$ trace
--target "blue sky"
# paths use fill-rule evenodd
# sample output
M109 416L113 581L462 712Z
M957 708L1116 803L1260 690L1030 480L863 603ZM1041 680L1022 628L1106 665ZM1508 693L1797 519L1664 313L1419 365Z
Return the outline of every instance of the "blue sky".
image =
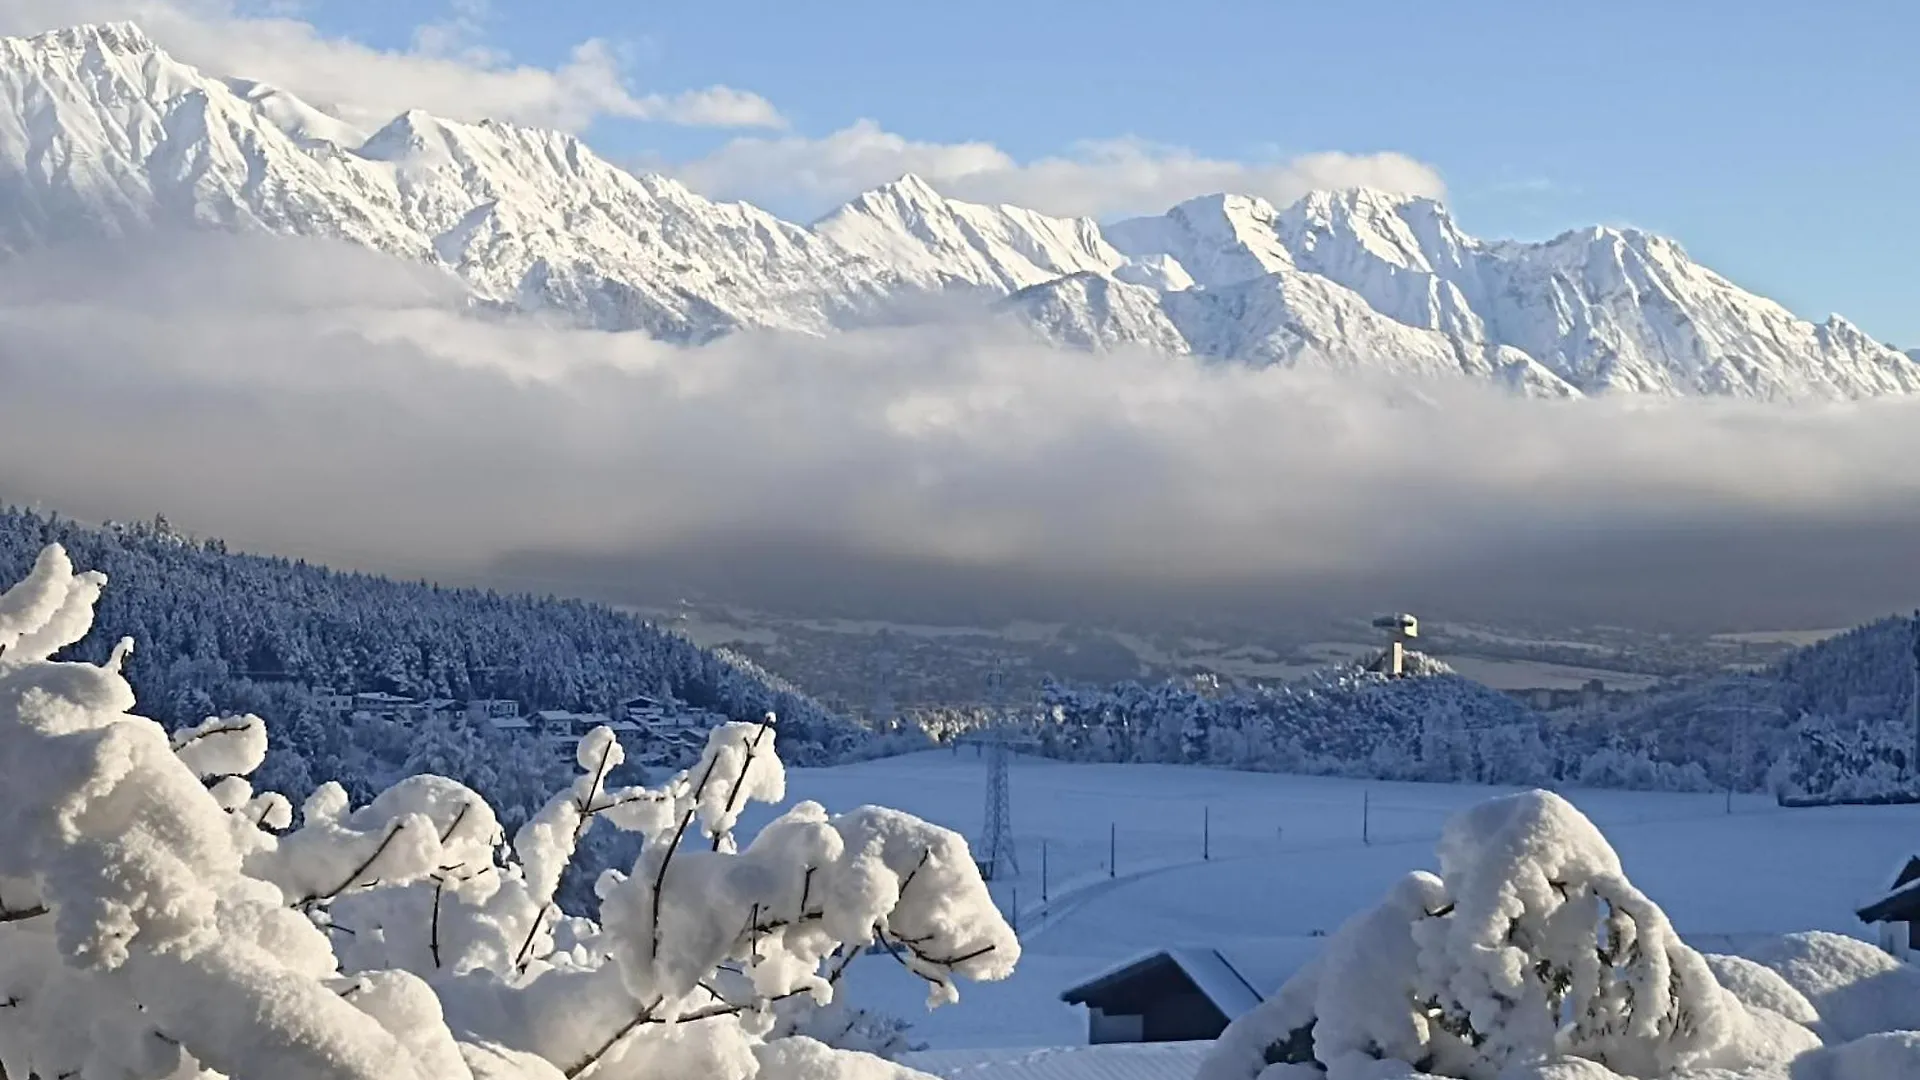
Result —
M1025 198L1043 209L1117 214L1248 168L1280 169L1300 153L1397 153L1432 168L1462 224L1480 235L1533 238L1587 223L1631 224L1677 237L1698 260L1816 320L1836 310L1893 344L1920 347L1920 196L1919 6L1907 0L1542 3L1518 0L1301 4L1283 0L1193 0L1180 6L1123 0L981 0L960 4L719 0L683 3L536 0L174 0L175 4L304 19L317 34L403 54L423 51L422 26L439 26L438 53L484 50L475 64L566 69L581 42L598 40L635 96L725 86L757 95L785 121L781 130L633 120L640 108L600 108L578 125L608 157L674 171L712 195L747 198L803 219L881 173L926 162L1068 160L1074 168L953 181L957 196ZM1112 155L1085 142L1135 139L1123 165L1137 172L1177 152L1207 165L1176 181L1130 179L1124 193L1075 190L1114 183ZM1298 174L1246 180L1259 194L1293 191Z

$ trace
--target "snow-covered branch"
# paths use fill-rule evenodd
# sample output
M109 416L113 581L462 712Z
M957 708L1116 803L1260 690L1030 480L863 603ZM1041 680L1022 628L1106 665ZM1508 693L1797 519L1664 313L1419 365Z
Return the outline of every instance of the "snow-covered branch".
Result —
M24 583L0 597L0 778L10 795L0 809L0 1067L8 1075L97 1080L218 1074L300 1080L590 1077L601 1080L692 1074L727 1080L847 1075L861 1059L811 1043L797 1012L830 1006L851 960L877 941L929 984L933 1003L954 1000L957 980L1004 978L1020 947L988 896L962 837L909 816L869 806L838 816L813 803L798 803L739 848L732 831L747 803L785 798L775 718L716 727L698 764L655 788L609 788L624 754L610 729L595 730L577 748L581 775L508 838L494 810L473 790L440 776L412 776L355 809L341 784L324 783L304 800L297 829L285 798L254 793L247 779L266 755L267 727L255 717L216 718L172 736L131 712L135 699L117 666L52 662L51 655L86 635L104 577L75 572L62 550L49 547ZM563 915L554 899L562 875L591 829L601 824L641 836L641 854L630 870L601 876L602 924ZM707 843L681 844L696 821Z

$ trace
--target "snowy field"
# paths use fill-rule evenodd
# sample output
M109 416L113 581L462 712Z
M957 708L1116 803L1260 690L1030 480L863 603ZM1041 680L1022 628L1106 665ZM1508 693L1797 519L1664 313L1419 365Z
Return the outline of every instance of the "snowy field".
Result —
M1021 758L1012 767L1012 798L1021 874L995 888L1004 910L1016 911L1025 952L1014 978L1000 984L963 986L961 1003L926 1014L923 985L884 956L864 957L849 970L849 995L860 1004L881 1007L913 1022L912 1036L938 1050L994 1046L1060 1046L1085 1041L1083 1016L1057 999L1061 990L1117 961L1168 944L1222 945L1253 938L1330 933L1410 868L1434 868L1433 844L1448 813L1506 789L1315 778L1160 765L1084 765ZM1853 909L1885 887L1898 863L1920 845L1920 807L1855 807L1784 811L1760 796L1736 797L1730 815L1725 796L1569 790L1563 793L1599 825L1620 853L1628 873L1691 936L1820 929L1865 936ZM813 799L836 811L868 803L898 807L976 837L982 824L986 767L973 748L829 768L789 770L789 799ZM746 822L749 830L770 816L764 808Z

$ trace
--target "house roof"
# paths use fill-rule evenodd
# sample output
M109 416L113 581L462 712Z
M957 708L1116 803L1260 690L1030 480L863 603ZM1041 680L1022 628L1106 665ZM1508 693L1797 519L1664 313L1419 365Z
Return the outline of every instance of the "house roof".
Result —
M1063 992L1060 998L1069 1004L1096 1004L1124 992L1133 984L1158 977L1171 964L1230 1021L1250 1011L1320 953L1326 939L1313 937L1249 940L1228 945L1168 947L1142 954L1112 967Z
M1858 918L1867 923L1877 923L1894 921L1907 922L1920 921L1920 855L1909 858L1896 874L1891 889L1880 897L1857 911Z

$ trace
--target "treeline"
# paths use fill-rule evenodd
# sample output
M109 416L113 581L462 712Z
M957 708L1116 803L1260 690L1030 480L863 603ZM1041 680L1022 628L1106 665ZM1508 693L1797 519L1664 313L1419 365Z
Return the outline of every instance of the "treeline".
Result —
M1660 761L1647 746L1601 737L1568 719L1539 714L1512 697L1455 674L1438 661L1414 654L1408 678L1389 678L1358 666L1334 668L1279 686L1222 690L1181 680L1152 685L1130 682L1101 687L1048 684L1039 713L1010 720L1044 755L1076 761L1186 763L1254 770L1404 780L1521 785L1558 783L1679 790L1706 790L1712 783L1703 767ZM938 717L938 737L952 738L968 720L950 712Z
M450 731L420 740L385 730L357 732L321 721L308 700L307 687L386 692L418 698L517 700L523 708L610 712L621 699L637 693L666 696L741 720L777 713L782 757L801 763L837 760L865 742L866 733L785 684L627 614L589 602L439 586L336 571L301 561L233 553L219 540L196 541L179 535L163 521L96 528L33 511L0 508L0 583L21 579L45 544L65 545L77 566L108 575L93 632L74 650L77 658L100 662L123 635L137 642L125 669L145 714L172 726L196 723L209 715L253 711L268 721L277 751L266 774L288 773L290 754L313 764L312 775L352 777L405 765L405 759L458 738L474 742L459 753L510 760L517 746L486 731Z

